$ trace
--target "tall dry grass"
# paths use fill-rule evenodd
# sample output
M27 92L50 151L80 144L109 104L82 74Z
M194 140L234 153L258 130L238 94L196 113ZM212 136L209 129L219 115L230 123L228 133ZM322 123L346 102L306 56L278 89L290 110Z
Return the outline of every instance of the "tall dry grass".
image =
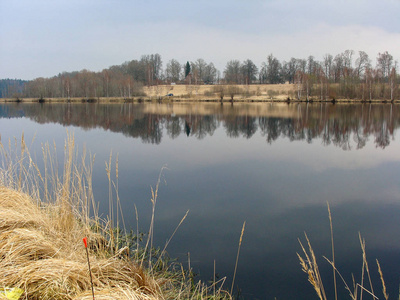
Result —
M24 290L24 299L92 299L91 285L85 249L82 243L82 237L88 237L90 262L94 288L95 299L231 299L231 295L222 289L224 279L209 285L200 282L194 283L191 279L191 270L186 270L180 265L172 265L163 261L164 248L154 261L153 236L154 213L158 191L158 184L152 192L153 218L145 248L138 246L138 231L135 239L126 234L126 230L119 227L123 220L118 193L118 157L115 163L115 174L112 165L112 154L106 166L110 191L109 197L110 213L106 219L99 218L96 203L93 196L92 181L94 155L88 155L85 148L79 156L73 134L67 134L64 150L64 161L61 166L57 159L57 145L44 144L41 148L43 160L40 164L33 159L23 135L20 140L15 139L5 144L0 140L0 269L0 287L18 287ZM176 228L183 223L184 217Z
M365 241L359 232L359 238L361 249L362 258L361 275L358 282L352 274L352 283L348 283L336 266L335 257L335 251L333 233L332 217L330 208L328 203L328 211L330 224L331 240L332 258L330 259L324 256L323 257L325 261L327 261L332 268L333 272L333 283L335 299L338 299L338 290L337 275L352 300L362 300L365 294L373 299L379 299L375 291L367 258ZM324 281L322 279L319 269L316 256L313 249L310 240L305 232L306 247L299 238L299 242L302 250L302 255L297 253L302 269L307 275L309 283L313 286L318 298L321 300L327 300L328 298L325 291ZM383 297L387 300L389 299L382 271L378 260L376 260L378 273L379 273L381 283ZM400 291L399 293L399 300L400 298Z

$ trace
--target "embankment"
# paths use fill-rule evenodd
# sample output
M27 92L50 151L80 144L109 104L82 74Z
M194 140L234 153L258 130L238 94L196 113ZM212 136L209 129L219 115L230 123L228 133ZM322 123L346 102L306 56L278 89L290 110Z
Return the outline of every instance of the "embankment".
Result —
M363 99L357 98L347 98L335 97L333 92L328 95L325 93L321 96L317 86L311 96L307 97L305 91L298 92L298 87L294 84L255 84L253 85L159 85L143 87L143 95L139 96L123 97L95 97L91 96L85 97L57 98L0 98L0 101L7 102L37 102L42 103L51 102L92 103L90 102L113 103L138 102L150 101L173 102L334 102L358 103L367 102L399 102L399 100L390 101L390 99L382 98ZM338 87L333 84L331 89Z

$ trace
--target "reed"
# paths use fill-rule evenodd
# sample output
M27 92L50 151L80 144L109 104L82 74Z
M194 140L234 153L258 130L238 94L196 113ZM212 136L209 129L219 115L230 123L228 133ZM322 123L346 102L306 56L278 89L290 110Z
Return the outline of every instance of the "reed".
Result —
M389 298L389 296L386 289L386 285L383 277L383 273L380 266L379 262L376 258L376 262L377 264L378 270L380 277L382 285L382 293L385 299L388 300Z
M163 257L166 246L157 257L157 269L151 265L153 255L153 235L156 203L161 175L152 193L153 215L145 248L141 247L138 241L128 237L124 226L121 230L118 222L124 223L118 193L118 156L115 163L115 174L112 170L112 155L106 167L110 190L109 198L110 206L110 215L104 220L98 216L96 203L93 196L92 181L94 155L88 157L85 149L79 157L73 134L68 133L64 148L64 164L59 164L57 160L56 145L42 144L43 163L40 167L32 157L24 137L10 141L5 146L0 139L0 258L0 269L2 273L0 277L0 287L17 287L24 290L24 299L92 299L91 285L85 249L82 244L82 238L87 237L94 292L98 299L231 299L231 295L222 289L223 279L210 286L200 281L193 285L188 274L192 271L184 269L181 265L168 263ZM185 220L186 214L177 227Z
M378 299L374 290L369 266L366 253L366 245L364 240L359 232L359 239L361 248L362 260L360 283L355 278L352 274L352 284L349 284L344 278L336 266L333 233L333 228L331 211L328 202L328 210L330 223L332 252L332 260L324 256L323 257L330 265L334 273L333 280L335 299L338 299L336 274L340 279L352 300L363 300L363 293L366 293L374 299ZM304 246L300 239L299 240L303 255L297 254L303 271L307 274L309 283L313 286L318 298L322 300L326 300L329 298L326 295L324 285L318 266L316 257L310 241L306 233L305 234L305 238L307 243L307 247ZM382 295L387 300L390 298L387 292L382 270L379 264L378 260L376 260L382 286Z
M231 289L230 293L232 294L233 293L233 289L236 275L238 262L239 258L240 250L242 242L246 222L244 221L242 228L240 237L239 242L237 254L234 271L232 282Z
M322 280L319 270L315 254L313 250L309 239L307 235L305 234L306 239L308 247L308 252L301 242L299 238L300 245L304 254L305 258L297 253L303 271L308 274L308 280L313 287L316 292L319 299L323 300L327 299L325 292L324 286Z
M327 201L327 206L328 210L330 227L331 240L332 258L332 263L334 267L335 265L335 251L334 246L333 229L333 225L331 212L330 207L328 202ZM333 279L334 283L335 299L336 300L338 299L337 294L337 289L336 272L334 268L333 269Z

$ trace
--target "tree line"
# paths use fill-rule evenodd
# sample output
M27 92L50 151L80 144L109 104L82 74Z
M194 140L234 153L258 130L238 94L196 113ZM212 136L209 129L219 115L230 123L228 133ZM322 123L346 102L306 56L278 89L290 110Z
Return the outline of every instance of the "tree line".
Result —
M87 98L108 97L119 97L130 98L136 96L144 96L143 86L151 86L165 84L228 84L232 85L289 83L295 85L295 93L294 98L307 100L317 98L322 100L340 98L354 98L366 100L379 99L388 99L393 100L398 97L398 86L399 78L397 70L398 64L389 52L378 53L375 67L366 52L360 51L347 50L336 55L326 54L322 61L318 61L311 55L306 59L292 58L288 61L280 61L271 53L267 58L258 68L250 58L244 61L234 60L228 61L222 73L217 69L213 63L200 58L195 61L181 63L175 59L169 60L163 69L163 62L160 54L143 55L139 60L127 61L120 65L115 65L96 73L85 69L80 71L64 72L50 78L41 77L30 81L12 80L0 80L0 97L61 98L83 97Z
M4 79L0 80L0 98L5 98L12 97L16 95L20 95L24 94L24 88L25 84L29 81L27 81L16 79L12 79L6 78L8 79Z

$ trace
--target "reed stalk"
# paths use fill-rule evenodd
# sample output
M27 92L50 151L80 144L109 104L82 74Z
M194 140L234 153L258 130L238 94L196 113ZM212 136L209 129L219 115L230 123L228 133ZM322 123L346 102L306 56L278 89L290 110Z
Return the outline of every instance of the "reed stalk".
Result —
M333 229L333 225L331 212L329 204L329 202L327 202L327 205L329 217L330 226L331 240L332 258L332 262L334 267L335 265L335 255L334 246ZM337 300L337 290L336 273L335 268L333 268L333 276L334 284L335 300Z
M234 284L236 275L237 267L239 258L240 250L242 242L242 240L245 228L246 221L244 221L242 228L240 237L239 242L237 254L236 258L234 271L233 276L231 288L230 293L232 296Z
M383 271L382 273L381 267L378 260L376 258L376 262L377 264L378 270L380 277L382 285L382 292L385 299L387 300L389 299L389 295L388 295L385 283L383 276Z
M367 259L365 241L359 232L359 239L361 247L362 256L361 277L361 281L357 282L353 274L352 277L352 285L348 284L336 266L335 257L333 235L333 226L331 210L328 203L328 209L331 234L332 258L331 260L323 256L323 257L331 266L334 273L333 282L334 285L335 299L338 299L336 274L340 279L352 300L363 300L363 293L366 293L374 299L378 299L374 291L373 284ZM326 297L324 286L317 263L315 254L313 250L309 239L305 233L305 238L307 242L308 249L305 248L299 238L299 242L304 256L297 254L303 271L308 275L308 281L314 288L320 300L327 300L327 295ZM387 293L385 282L383 278L383 274L378 260L376 260L382 286L382 293L385 299L388 300L389 296ZM368 289L365 285L365 276L368 280L366 284L370 284Z

